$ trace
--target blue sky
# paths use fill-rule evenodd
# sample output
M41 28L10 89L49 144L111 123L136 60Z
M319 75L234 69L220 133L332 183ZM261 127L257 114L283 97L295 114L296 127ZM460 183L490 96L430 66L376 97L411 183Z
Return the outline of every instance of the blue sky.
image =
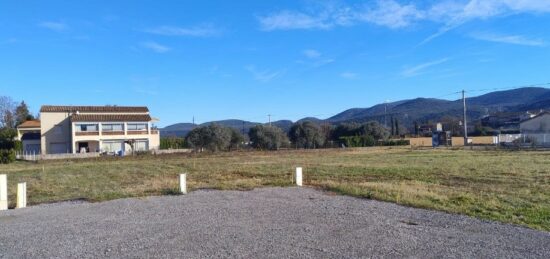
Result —
M425 97L460 98L449 94L463 89L482 89L507 87L550 82L550 0L382 1L294 1L0 1L0 95L7 95L16 100L25 100L35 113L44 104L85 105L147 105L163 126L178 122L190 122L193 116L200 122L232 118L265 122L269 113L273 119L297 119L307 116L328 117L349 108L370 106L384 101Z

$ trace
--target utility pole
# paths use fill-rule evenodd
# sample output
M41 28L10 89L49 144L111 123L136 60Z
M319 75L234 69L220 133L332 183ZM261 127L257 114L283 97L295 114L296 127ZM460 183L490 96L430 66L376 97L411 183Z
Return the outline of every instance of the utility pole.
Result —
M271 127L271 114L268 114L269 127L270 125Z
M192 124L195 125L195 117L193 116L192 120Z
M463 116L464 134L464 144L465 146L468 145L468 141L467 124L466 105L465 92L466 91L462 90L463 108Z

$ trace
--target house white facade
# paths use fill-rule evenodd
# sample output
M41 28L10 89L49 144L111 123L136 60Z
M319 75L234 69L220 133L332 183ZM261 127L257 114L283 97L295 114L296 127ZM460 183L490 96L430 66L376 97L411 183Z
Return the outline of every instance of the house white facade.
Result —
M550 112L543 112L534 117L525 120L520 123L520 130L522 137L526 140L523 142L531 142L538 146L550 146Z
M158 149L160 144L160 137L159 132L153 125L154 120L150 117L148 107L102 106L51 106L47 105L41 107L39 124L40 141L39 145L41 154L83 153L98 152L116 153L120 154L135 151L145 151ZM24 153L31 149L36 150L36 143L25 145L25 139L31 132L23 127L18 127L18 133L23 141Z

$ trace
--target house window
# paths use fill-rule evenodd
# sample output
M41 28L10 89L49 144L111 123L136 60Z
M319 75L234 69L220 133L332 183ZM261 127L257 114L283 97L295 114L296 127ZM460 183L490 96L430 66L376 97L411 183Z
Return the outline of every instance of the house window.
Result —
M118 152L122 150L124 150L124 142L122 141L103 141L102 144L102 149L107 152Z
M96 124L76 124L76 128L75 126L77 132L97 132L98 130L98 125Z
M147 123L128 123L127 128L128 126L128 130L133 131L143 131L147 130Z
M102 124L102 130L105 131L109 132L114 131L123 131L123 124Z

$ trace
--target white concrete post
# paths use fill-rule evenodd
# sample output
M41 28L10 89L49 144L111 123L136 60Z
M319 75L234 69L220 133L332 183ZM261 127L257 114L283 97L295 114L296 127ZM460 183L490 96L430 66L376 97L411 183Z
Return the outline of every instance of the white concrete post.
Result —
M302 167L296 167L296 172L295 177L296 185L298 186L302 186Z
M180 186L180 191L182 194L186 194L187 193L186 178L186 174L180 174L179 178Z
M18 183L17 188L17 199L16 208L25 208L27 203L26 184L26 182L22 182L24 183Z
M3 174L1 175L0 176L0 210L7 210L8 208L8 201L7 182L7 175Z

